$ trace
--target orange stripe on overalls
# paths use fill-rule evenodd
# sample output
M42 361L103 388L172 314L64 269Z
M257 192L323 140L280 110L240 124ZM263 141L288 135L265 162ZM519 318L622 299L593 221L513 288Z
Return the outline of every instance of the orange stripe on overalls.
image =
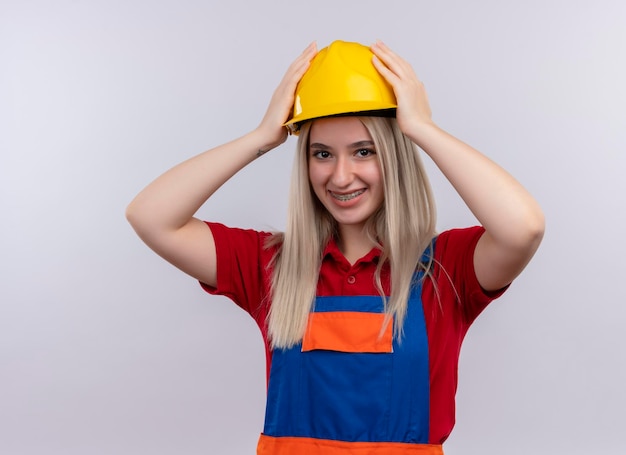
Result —
M347 442L306 438L281 437L277 438L261 435L257 449L257 455L443 455L442 445L429 444L415 444L384 442Z

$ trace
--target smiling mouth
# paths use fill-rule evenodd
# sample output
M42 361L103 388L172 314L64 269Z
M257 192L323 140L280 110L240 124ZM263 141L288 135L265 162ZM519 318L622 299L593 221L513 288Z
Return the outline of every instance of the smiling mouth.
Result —
M365 189L361 189L351 193L345 194L340 194L329 191L330 194L333 198L343 202L348 201L355 198L359 196L365 192Z

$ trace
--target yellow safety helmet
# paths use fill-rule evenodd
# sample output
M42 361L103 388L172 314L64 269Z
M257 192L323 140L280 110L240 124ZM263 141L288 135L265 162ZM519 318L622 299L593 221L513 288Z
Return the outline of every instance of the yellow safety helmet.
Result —
M312 61L309 68L300 81L296 89L292 116L285 124L296 135L301 123L315 118L352 113L363 113L376 114L394 115L397 104L393 89L372 64L373 53L369 48L359 43L340 41L335 41L327 47L319 51Z

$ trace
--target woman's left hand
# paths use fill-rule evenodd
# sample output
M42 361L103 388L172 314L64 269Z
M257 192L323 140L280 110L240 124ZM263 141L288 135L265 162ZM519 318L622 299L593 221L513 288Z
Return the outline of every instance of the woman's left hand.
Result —
M481 153L441 129L432 121L430 108L423 83L418 79L410 65L380 41L371 46L374 66L393 88L398 104L396 117L401 130L429 156L453 186L486 231L479 240L474 253L474 269L478 280L483 289L490 291L498 290L509 284L520 273L530 260L541 242L545 226L543 214L538 204L523 186L502 168Z
M398 106L396 116L399 125L403 133L418 143L419 130L421 125L432 124L431 110L424 85L418 78L410 64L395 53L382 42L378 41L370 47L374 55L373 60L374 66L393 88L397 101Z

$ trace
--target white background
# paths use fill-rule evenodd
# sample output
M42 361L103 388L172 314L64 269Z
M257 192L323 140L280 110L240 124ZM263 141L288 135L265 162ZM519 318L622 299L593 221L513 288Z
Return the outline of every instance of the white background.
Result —
M227 299L207 296L196 283L157 257L142 244L124 219L124 207L143 186L177 162L247 132L258 124L273 90L288 65L312 39L322 47L337 39L370 43L379 37L412 63L426 85L437 123L509 169L538 198L547 216L547 233L537 256L507 294L482 315L468 335L462 352L456 429L445 446L447 455L625 453L626 361L625 213L626 203L626 4L622 0L440 1L127 1L3 1L0 9L0 454L30 454L252 454L262 425L265 387L264 357L260 334L251 319ZM252 164L224 186L201 210L200 217L242 227L283 228L287 185L295 139ZM435 168L428 162L439 205L439 230L476 222Z

